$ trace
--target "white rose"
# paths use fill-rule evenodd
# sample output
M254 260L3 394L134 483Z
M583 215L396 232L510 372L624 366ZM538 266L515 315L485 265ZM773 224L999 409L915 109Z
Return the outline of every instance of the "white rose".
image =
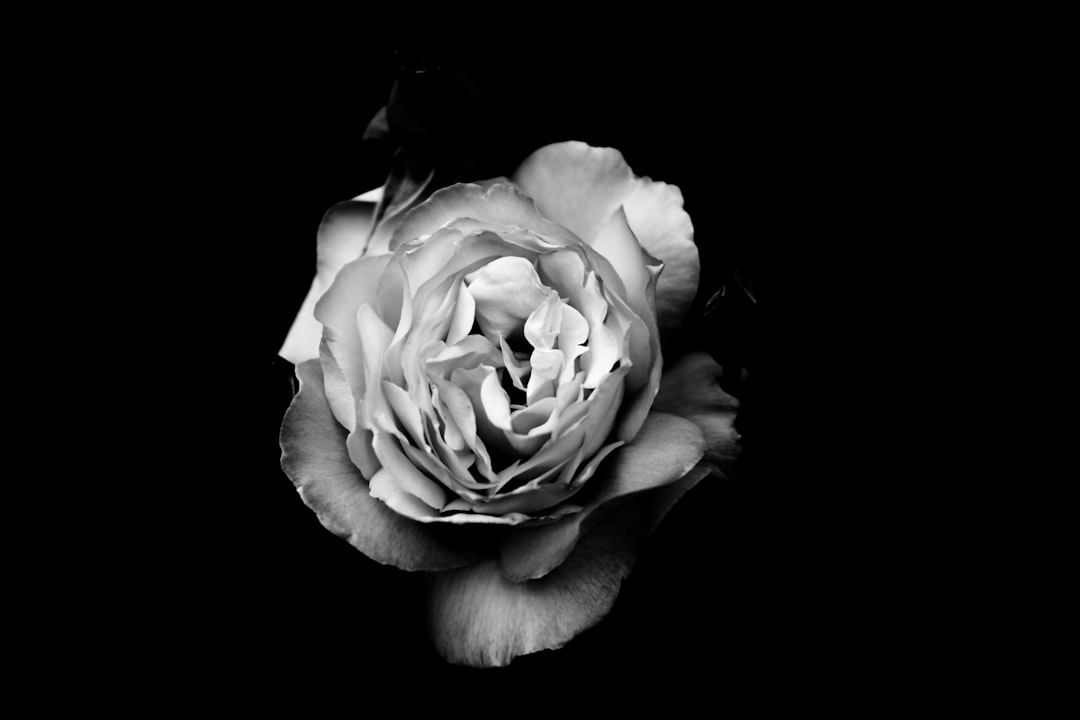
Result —
M296 363L301 387L281 426L282 466L323 524L378 562L433 572L430 621L437 648L451 661L479 665L505 664L517 655L561 645L605 615L633 561L633 548L687 488L735 456L737 436L731 426L736 402L716 386L717 366L706 356L689 356L664 378L659 327L677 328L696 291L699 259L678 188L634 176L618 151L562 142L530 155L510 181L447 187L392 222L371 229L374 195L334 208L320 230L318 275L281 354Z

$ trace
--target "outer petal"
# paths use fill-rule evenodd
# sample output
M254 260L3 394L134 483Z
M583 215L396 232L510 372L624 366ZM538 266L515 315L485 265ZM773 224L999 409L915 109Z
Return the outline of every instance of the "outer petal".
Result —
M598 489L594 496L589 497L579 494L574 501L585 506L583 511L548 525L520 530L507 536L500 550L499 564L503 575L511 581L519 582L542 577L556 568L565 560L581 537L599 517L589 520L593 513L616 499L673 483L687 474L700 460L705 450L705 443L700 430L692 422L664 413L650 413L634 441L614 451L599 468L589 485Z
M280 356L296 364L319 356L319 344L322 333L322 326L314 317L315 304L330 286L338 271L347 263L358 258L363 254L373 222L376 205L381 196L381 191L374 190L353 200L337 204L326 213L318 230L316 274L308 293L279 352Z
M465 566L475 560L478 554L460 534L456 535L406 519L370 495L367 483L349 459L345 443L346 432L335 420L323 393L322 371L318 362L311 360L297 366L300 389L285 415L281 429L282 468L298 489L304 502L315 511L320 521L327 529L345 538L364 554L380 563L393 565L405 570L443 570Z
M693 422L700 427L709 445L704 460L718 473L726 475L731 469L739 453L739 435L733 425L739 405L739 401L721 389L718 382L722 369L708 353L692 353L680 359L678 363L664 373L653 407L657 411L676 414Z
M428 622L436 648L449 662L474 666L503 666L519 655L560 647L579 633L595 624L607 614L616 598L622 581L630 573L636 554L636 543L641 531L641 522L636 513L621 513L600 524L580 544L571 558L554 573L540 580L524 583L513 583L502 576L497 562L492 560L477 565L432 576Z
M693 238L693 225L683 206L683 196L676 186L636 177L619 152L611 148L594 148L580 142L563 142L543 147L527 157L512 178L535 202L545 217L568 228L588 243L592 243L608 220L620 205L624 206L630 226L644 249L665 263L665 271L657 284L657 308L660 327L665 329L679 326L696 293L699 274L699 257Z

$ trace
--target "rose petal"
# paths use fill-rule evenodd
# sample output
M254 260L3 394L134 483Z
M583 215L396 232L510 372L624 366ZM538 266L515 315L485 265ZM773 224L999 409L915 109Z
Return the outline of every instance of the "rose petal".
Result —
M643 518L645 534L653 532L663 518L685 494L713 471L711 467L703 461L696 466L682 478L676 482L650 492L638 500L638 506Z
M623 305L616 295L609 298L614 310L630 320L627 337L630 357L634 365L628 380L628 397L620 409L618 436L621 440L628 441L632 439L651 408L653 399L659 388L663 366L660 337L655 318L651 310L655 290L656 268L650 268L650 280L644 291L647 300L641 316Z
M620 205L599 229L596 236L590 243L593 248L609 260L623 282L626 293L627 304L639 314L646 300L645 289L650 279L646 265L650 263L629 225L624 208Z
M503 360L503 354L494 348L490 341L482 335L468 335L456 344L447 348L425 362L428 377L447 379L455 369L471 369L483 364L488 364L496 367L500 366Z
M536 203L544 217L566 227L590 244L620 205L624 206L629 223L642 247L665 264L666 269L657 284L657 308L660 327L666 329L679 326L696 293L699 273L698 251L693 241L693 225L683 206L683 196L676 186L635 176L619 152L611 148L594 148L580 142L562 142L541 148L528 157L517 170L513 179Z
M531 372L527 388L527 403L531 405L547 397L555 397L555 387L554 383L562 374L564 359L563 352L556 350L535 349L532 354L530 360Z
M425 523L435 523L461 525L500 525L530 527L550 523L581 510L580 506L565 503L543 515L530 515L518 512L512 512L500 515L487 515L474 512L456 512L426 519ZM454 501L453 507L463 507L458 502ZM448 504L447 513L452 508Z
M402 244L421 236L431 234L444 225L460 218L472 218L479 221L526 228L545 235L561 244L572 244L576 239L565 229L548 221L541 215L532 199L513 186L496 184L485 189L475 184L459 184L437 191L421 204L410 211L395 230L390 241L390 249L394 250Z
M422 522L437 515L438 511L434 509L428 504L405 490L390 471L384 468L377 472L370 482L370 493L372 497L386 504L391 510L413 520Z
M296 365L309 359L317 358L319 354L319 344L321 339L322 327L314 317L314 309L317 301L326 288L317 277L312 280L311 285L277 355Z
M711 356L705 353L692 353L681 358L677 364L664 373L653 407L657 411L675 414L694 422L703 433L708 445L704 460L717 472L724 475L730 471L738 455L740 437L733 424L739 405L738 400L720 388L718 381L723 371Z
M632 513L623 513L598 526L584 538L570 558L555 572L542 579L524 583L513 583L502 576L498 562L492 560L476 565L431 576L429 604L429 626L436 649L447 660L456 664L490 667L506 665L519 655L560 647L604 617L613 605L623 579L629 574L635 558L636 540L640 533L640 520ZM526 531L520 527L510 534Z
M627 223L621 206L601 229L596 240L596 249L606 255L626 285L625 303L618 293L607 293L606 298L614 315L626 322L629 356L633 365L627 380L629 397L620 413L618 436L623 441L631 440L645 418L657 390L662 369L662 356L655 312L655 287L662 265L642 251Z
M322 334L322 326L314 317L316 302L330 286L338 271L346 264L362 255L372 225L377 200L371 201L377 191L373 190L355 200L335 205L325 214L318 231L316 273L308 293L279 352L280 356L296 364L319 356L319 344Z
M468 370L455 370L451 376L451 383L464 391L472 406L477 435L491 451L504 457L512 456L512 450L502 431L510 428L509 419L509 400L505 392L499 385L495 369L487 364ZM446 389L440 386L440 390Z
M492 261L466 279L468 290L475 302L476 321L483 333L494 343L501 337L509 337L519 331L523 324L547 299L550 293L542 284L534 266L528 259L517 257L507 257Z
M391 382L384 380L382 386L385 395L398 421L408 434L409 438L416 447L429 450L430 448L424 435L423 421L419 410L405 390Z
M318 359L322 366L324 387L325 394L335 418L346 428L351 431L355 429L355 419L357 403L353 395L362 393L364 388L364 375L361 367L352 387L335 358L333 351L324 337L320 342L319 349L320 355ZM351 371L355 372L356 368L351 366Z
M356 405L365 395L366 384L363 360L364 355L363 342L357 324L357 312L361 306L377 301L375 290L378 277L384 272L388 256L360 258L343 266L328 289L316 305L314 313L316 319L323 327L321 354L323 370L327 377L337 379L338 371L347 383L348 395L343 393L346 387L335 381L327 385L328 398L335 417L350 430L354 427Z
M429 478L402 452L399 439L388 433L381 430L374 430L373 445L375 452L388 474L384 476L384 482L392 482L402 491L420 500L432 510L439 511L445 506L448 500L444 488ZM371 495L375 496L375 487L373 483ZM414 519L422 518L408 515Z
M475 300L463 281L459 285L457 303L451 325L446 338L447 345L454 345L469 335L475 319Z
M500 489L512 481L532 480L571 458L580 451L584 457L591 457L601 446L607 438L615 419L615 409L619 407L624 393L623 379L627 371L626 367L620 367L598 386L591 396L577 408L571 406L559 419L561 430L553 432L551 440L537 453L518 465L499 472ZM569 426L562 426L564 422Z
M664 262L664 271L657 280L656 293L656 307L659 326L666 330L679 328L696 295L699 282L700 268L699 252L694 240L694 228L689 215L683 210L683 195L677 186L642 178L623 201L630 226L642 245L651 255Z
M526 529L507 535L500 549L499 563L503 574L507 579L518 582L542 577L558 566L564 560L593 521L587 521L596 511L617 499L669 484L681 479L698 463L705 451L705 441L699 428L689 421L668 413L650 413L633 442L616 449L597 470L597 475L589 484L598 490L592 498L579 496L576 501L586 506L582 512L549 525Z
M527 359L519 360L515 355L512 349L507 342L505 337L499 336L499 342L503 364L510 376L512 384L519 390L525 390L525 386L522 379L531 372L531 367Z
M280 438L283 471L297 487L303 500L316 514L327 529L345 538L356 548L375 561L408 570L444 570L470 564L478 555L477 550L469 545L462 536L443 532L438 528L425 526L407 519L371 497L368 484L350 460L345 445L345 431L335 420L323 393L322 372L318 362L311 360L296 366L300 387L283 419Z

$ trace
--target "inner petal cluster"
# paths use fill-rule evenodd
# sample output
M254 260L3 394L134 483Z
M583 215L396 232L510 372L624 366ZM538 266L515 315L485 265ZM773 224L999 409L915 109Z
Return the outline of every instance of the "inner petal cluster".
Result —
M527 256L499 256L450 276L437 315L445 318L411 355L421 367L402 373L400 385L385 379L382 393L395 421L392 429L406 456L429 477L457 495L438 509L443 515L463 512L490 515L530 513L555 505L575 493L596 465L590 462L609 432L622 395L622 380L631 365L626 351L629 322L607 301L604 286L579 252L568 249ZM412 309L412 315L430 314L430 307ZM404 342L406 360L411 344Z

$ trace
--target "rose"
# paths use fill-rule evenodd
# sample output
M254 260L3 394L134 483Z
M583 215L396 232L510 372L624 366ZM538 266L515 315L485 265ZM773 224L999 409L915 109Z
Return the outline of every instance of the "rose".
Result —
M732 421L737 402L717 387L718 366L705 354L689 355L664 375L659 330L676 330L696 291L699 259L678 188L635 176L617 151L561 142L541 149L525 160L511 181L451 186L435 193L406 212L390 212L372 229L376 193L334 208L320 227L318 275L281 353L296 363L300 389L282 422L282 467L323 524L378 562L433 572L429 617L437 649L451 661L477 665L503 665L517 655L560 646L606 614L633 562L635 546L684 492L711 471L722 472L738 448Z

